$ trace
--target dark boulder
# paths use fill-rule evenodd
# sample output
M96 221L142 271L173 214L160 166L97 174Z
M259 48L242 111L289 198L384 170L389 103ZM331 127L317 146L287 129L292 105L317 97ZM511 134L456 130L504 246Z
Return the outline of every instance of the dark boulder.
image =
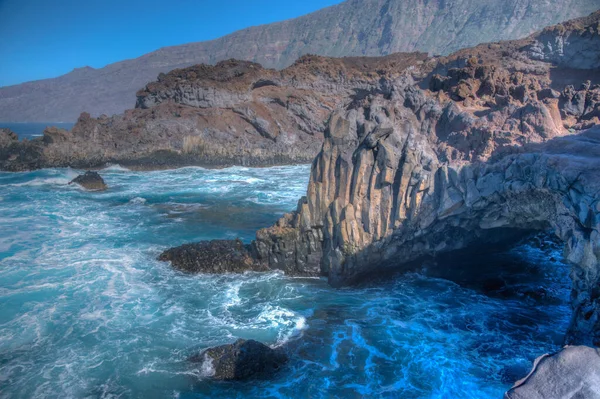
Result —
M72 180L69 184L75 183L88 190L97 191L103 191L108 188L102 177L96 172L88 171L84 174L79 176Z
M211 273L215 274L228 273L242 273L246 271L268 271L267 267L253 257L249 245L244 245L242 241L238 239L236 240L214 240L184 245L166 250L157 258L162 261L170 261L173 267L179 270L192 273Z
M238 380L243 380L251 378L263 378L268 377L280 369L286 363L288 359L285 353L279 349L273 349L257 341L251 340L238 339L235 343L207 349L201 353L190 358L190 361L196 363L203 363L203 369L208 369L210 377L217 380L224 380L229 381Z

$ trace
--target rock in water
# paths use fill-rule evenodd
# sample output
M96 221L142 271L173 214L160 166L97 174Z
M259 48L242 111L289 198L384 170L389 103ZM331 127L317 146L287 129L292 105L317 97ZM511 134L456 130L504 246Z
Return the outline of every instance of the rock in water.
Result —
M253 257L250 251L250 246L244 245L242 240L216 240L191 244L187 244L166 250L157 258L162 261L170 261L173 267L179 270L192 273L211 273L215 274L224 273L242 273L246 271L267 271L269 269Z
M600 349L583 346L567 346L557 354L540 356L534 363L533 369L528 376L516 383L512 389L505 394L505 399L543 399L547 398L558 399L600 399Z
M84 174L79 176L72 180L69 184L75 183L79 185L88 190L97 191L103 191L107 189L107 186L102 177L96 172L88 171Z
M254 377L267 377L281 368L288 360L287 356L280 350L273 349L257 341L251 340L238 339L235 343L220 346L208 349L196 356L189 359L193 362L201 362L205 364L207 369L210 369L210 376L215 379L220 380L243 380Z

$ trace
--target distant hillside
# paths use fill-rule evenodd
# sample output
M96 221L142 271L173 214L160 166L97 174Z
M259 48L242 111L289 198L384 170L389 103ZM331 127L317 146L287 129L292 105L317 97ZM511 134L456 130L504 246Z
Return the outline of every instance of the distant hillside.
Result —
M403 51L424 51L435 54L448 54L458 49L486 42L523 37L545 26L569 19L589 14L600 7L600 0L563 0L559 2L547 0L350 0L296 19L242 30L216 40L164 48L135 59L115 63L100 69L80 68L60 77L0 88L0 121L75 121L82 111L86 111L93 115L120 113L135 105L135 92L162 72L201 63L213 64L221 60L233 58L258 62L267 67L281 68L289 65L300 56L308 53L332 56L366 55L377 56Z

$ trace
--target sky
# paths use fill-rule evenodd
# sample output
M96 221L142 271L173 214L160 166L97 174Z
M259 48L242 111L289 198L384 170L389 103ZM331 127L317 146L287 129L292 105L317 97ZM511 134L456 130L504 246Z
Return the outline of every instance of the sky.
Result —
M123 0L0 0L0 87L35 80L54 77L67 73L77 67L89 66L98 68L114 62L137 57L162 47L167 46L214 39L243 28L293 18L341 2L341 0Z

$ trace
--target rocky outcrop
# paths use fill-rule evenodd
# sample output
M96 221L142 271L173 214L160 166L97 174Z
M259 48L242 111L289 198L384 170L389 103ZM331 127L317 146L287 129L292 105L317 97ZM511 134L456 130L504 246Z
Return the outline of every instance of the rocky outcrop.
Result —
M215 240L207 242L203 242L195 244L188 244L165 251L157 258L162 261L170 261L173 267L179 270L191 273L213 273L217 274L228 273L242 273L246 271L264 271L268 270L261 263L256 261L251 255L249 246L245 245L239 240L232 241L226 240Z
M222 167L234 165L257 166L303 163L309 163L320 150L326 119L332 111L369 92L380 90L383 77L399 76L402 72L427 58L425 54L395 54L381 59L354 58L340 59L306 56L284 71L268 70L254 63L231 60L212 66L201 65L161 75L158 81L148 85L138 93L138 107L122 115L94 118L84 112L70 132L46 129L45 137L0 148L0 169L13 171L49 167L94 168L109 163L116 163L132 168L155 169L193 165L209 167Z
M514 387L505 394L505 399L543 399L547 398L564 399L574 399L578 398L593 399L600 399L600 349L583 346L568 346L556 354L542 356L535 361L533 368L529 375L516 383Z
M75 121L82 112L88 112L94 116L118 114L133 106L136 90L162 73L200 63L215 64L220 61L233 58L257 62L272 68L283 68L292 64L297 58L309 53L335 57L350 56L382 56L398 52L424 51L433 54L445 54L483 42L521 38L548 25L589 14L599 7L597 0L565 0L558 2L543 0L483 0L475 2L467 0L442 1L366 0L350 0L302 17L286 21L242 30L216 40L163 48L135 59L115 63L99 69L87 67L77 69L60 77L0 88L0 121Z
M273 349L257 341L238 339L235 343L220 346L208 349L197 356L194 356L189 360L195 363L202 363L207 375L213 379L218 380L235 381L246 380L250 378L266 378L271 376L281 368L288 360L287 355L280 349Z
M105 191L108 187L101 176L97 172L91 171L87 171L85 174L77 176L76 178L72 180L69 184L77 184L82 187L88 190L93 191Z
M9 129L5 128L0 128L0 147L5 147L9 146L14 143L18 142L18 135Z
M325 275L333 286L351 284L368 276L383 273L422 258L486 243L506 236L507 231L553 231L565 244L565 258L573 264L573 318L567 337L568 343L600 345L600 234L600 179L600 128L597 113L600 108L599 64L585 64L593 69L565 69L562 62L550 62L531 56L531 46L539 37L535 36L526 40L481 46L436 60L431 69L423 64L420 75L411 70L380 85L378 90L355 98L351 104L335 111L328 121L323 147L313 163L306 197L299 202L297 210L281 219L276 226L259 231L252 245L254 256L268 268L283 270L292 275ZM565 46L577 46L600 41L598 26L600 12L590 18L565 24L573 31L549 30L569 38ZM569 86L573 78L585 79L578 86ZM596 52L596 45L590 47L590 53Z

